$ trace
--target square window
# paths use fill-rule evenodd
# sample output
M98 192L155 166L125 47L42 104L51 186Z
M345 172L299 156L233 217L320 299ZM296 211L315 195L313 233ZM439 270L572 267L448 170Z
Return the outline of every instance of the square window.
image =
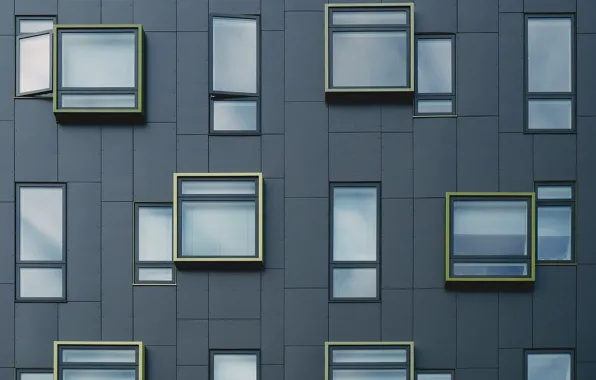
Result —
M537 206L536 212L537 218L537 261L544 263L571 263L575 262L574 247L575 242L574 235L574 210L575 206L574 185L570 183L536 183L536 190L537 198L536 202Z
M447 229L446 236L446 282L532 282L534 278L535 246L534 237L535 225L533 208L535 204L534 193L447 193L446 200Z
M327 93L336 92L354 93L375 92L412 92L414 88L413 57L413 5L375 4L361 4L357 5L341 4L326 4L326 81L325 88Z
M455 93L454 89L455 77L455 63L454 59L455 51L455 37L450 35L421 35L416 37L416 101L415 114L421 116L450 115L455 114Z
M574 353L570 350L527 350L525 354L526 363L525 367L526 373L525 380L574 380L575 376L574 369L575 365L574 360Z
M261 173L251 174L238 173L214 174L201 174L175 173L174 232L174 260L176 264L182 265L194 262L227 263L254 263L262 266L262 177Z
M381 380L385 379L400 380L414 380L414 354L413 343L409 342L361 342L357 343L337 342L325 342L327 370L324 378L334 380Z
M260 372L259 353L256 351L211 351L211 380L235 380L239 379L252 380L258 380L260 377Z

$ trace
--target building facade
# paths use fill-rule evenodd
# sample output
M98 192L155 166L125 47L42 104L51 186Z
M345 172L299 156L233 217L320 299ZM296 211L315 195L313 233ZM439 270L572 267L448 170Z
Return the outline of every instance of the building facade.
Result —
M592 380L596 371L596 282L595 217L596 111L596 2L592 0L414 0L412 4L328 4L322 0L0 0L0 315L0 379L41 380L324 380ZM225 203L231 208L224 212L214 206Z

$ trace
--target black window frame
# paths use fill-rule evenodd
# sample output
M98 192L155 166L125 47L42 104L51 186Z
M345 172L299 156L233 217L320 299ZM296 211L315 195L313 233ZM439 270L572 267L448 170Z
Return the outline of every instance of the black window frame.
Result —
M329 380L333 380L333 371L337 369L341 370L345 369L352 370L373 370L378 369L401 370L406 370L407 380L414 380L414 356L413 343L399 342L361 342L357 343L341 342L326 342L325 346L326 352L325 351L326 367L325 365L326 374L325 379ZM333 363L333 350L382 350L384 349L403 349L406 353L406 359L405 363L400 363L388 362L386 363L370 362Z
M210 349L209 352L209 380L215 380L215 368L214 357L217 355L254 355L256 359L256 379L259 380L261 379L261 353L259 349Z
M539 134L564 134L575 133L577 124L576 110L577 106L577 45L577 33L576 18L575 14L569 13L533 13L524 15L524 119L524 133ZM529 92L529 65L528 52L529 48L528 33L529 19L571 19L571 71L571 92ZM571 129L529 129L529 102L533 100L571 100Z
M329 302L381 302L381 240L382 236L381 225L382 221L381 216L381 183L377 182L332 182L329 187L330 192L329 199L329 298ZM376 260L372 261L335 261L333 257L334 247L333 243L334 223L334 211L335 201L334 190L337 188L375 188L377 205L376 210ZM376 269L376 297L334 297L334 269Z
M419 83L418 60L418 44L420 40L450 40L451 44L451 76L452 86L451 93L420 93L417 87L415 91L414 108L414 116L421 117L429 117L454 116L457 114L456 93L456 37L452 34L417 34L415 37L415 83ZM420 113L418 110L419 101L431 101L433 100L442 101L447 100L451 101L452 107L452 111L448 113L432 112L434 113Z
M139 240L140 236L139 229L139 209L143 207L150 208L170 208L172 211L172 235L173 233L173 206L171 202L134 202L134 264L133 285L176 285L177 277L177 271L173 261L173 245L172 248L172 260L168 261L141 261L139 255ZM155 269L172 269L172 281L147 281L139 280L139 270L144 268Z
M16 368L15 370L16 376L16 380L21 380L23 374L48 374L53 375L53 369L43 369L39 368L31 369L20 368Z
M15 302L67 302L67 235L67 186L63 183L17 183L15 191L16 202L15 203ZM20 260L20 203L21 199L20 192L20 188L60 188L62 192L62 260L42 261ZM20 292L20 270L23 268L37 269L52 268L58 268L62 270L62 297L21 297Z
M531 380L529 378L528 357L531 355L540 355L551 354L570 355L570 376L569 380L576 380L576 365L575 350L570 348L554 349L543 349L535 348L533 349L524 349L524 374L523 376L524 380Z
M537 227L536 234L536 259L537 265L545 265L576 264L576 236L576 198L577 198L575 182L569 181L567 182L535 182L536 204L536 223ZM540 259L538 244L539 234L538 230L539 226L539 220L538 209L541 208L556 207L571 207L571 237L570 235L571 256L569 260L546 260ZM564 199L560 198L556 199L540 199L538 195L538 189L546 187L568 187L571 191L571 199Z
M418 380L418 376L421 375L428 375L426 374L435 375L449 375L451 376L450 380L455 380L455 371L451 369L450 370L446 370L436 369L431 370L419 369L421 370L416 370L415 375L415 380Z
M209 24L208 43L209 53L208 57L209 71L208 79L209 83L209 133L213 135L261 135L261 37L262 39L260 15L238 14L212 13L209 16ZM256 92L252 93L221 91L215 91L213 88L213 72L214 68L213 59L213 50L214 46L213 39L213 31L214 33L213 22L214 18L249 20L254 20L256 23L256 38L257 48L256 55L257 59L256 68ZM214 103L218 101L251 101L256 102L256 118L255 122L256 130L216 130L214 123Z

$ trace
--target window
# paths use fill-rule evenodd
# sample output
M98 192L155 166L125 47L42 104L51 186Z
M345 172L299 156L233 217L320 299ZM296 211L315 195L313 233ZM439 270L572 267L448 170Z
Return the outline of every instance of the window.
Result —
M46 94L52 92L52 62L51 57L52 53L52 34L55 17L17 17L16 55L17 59L16 92L16 96L30 96Z
M525 380L575 380L574 367L574 353L570 350L528 350L526 353L526 361L525 365L526 373Z
M262 218L263 188L262 175L258 173L193 174L185 173L176 173L174 187L174 231L176 235L174 239L174 261L178 264L193 262L213 263L222 262L237 262L262 264Z
M210 380L235 380L239 379L248 380L260 380L260 360L258 351L211 351L210 360Z
M367 342L357 343L335 342L326 342L326 374L325 378L331 380L381 380L385 379L400 380L413 380L414 370L414 355L413 342Z
M380 221L379 196L380 184L332 184L331 209L331 255L330 276L331 280L330 293L331 300L379 300L380 266L380 251L379 247Z
M16 380L54 380L53 373L51 369L46 370L36 369L37 370L29 369L16 369Z
M172 220L172 205L164 203L136 203L135 209L135 285L160 284L174 284L176 280L175 275L175 269L173 265L172 238L173 221Z
M416 380L454 380L454 371L432 370L425 370L423 371L416 371Z
M83 379L106 380L144 380L144 344L139 342L64 342L57 341L54 345L54 380L74 380Z
M117 26L101 25L79 26L57 25L53 41L56 46L57 68L54 73L54 111L59 121L64 122L74 120L80 122L84 113L96 114L90 120L97 123L97 114L113 115L111 116L127 114L131 117L142 115L142 105L143 85L142 81L143 61L143 31L141 25L127 25Z
M412 92L414 87L413 67L413 46L414 14L413 4L396 5L392 4L364 4L356 6L352 4L326 4L326 92L388 92Z
M260 48L259 33L259 18L255 16L211 16L210 39L211 52L210 57L210 92L211 96L210 107L210 129L212 133L255 133L259 131L259 116L260 112L259 99L260 80L259 65Z
M17 231L16 248L16 276L17 280L16 297L17 301L63 301L67 298L65 286L66 280L66 218L65 214L66 194L66 186L61 184L18 184L17 189L17 201L16 224Z
M545 263L568 263L574 261L574 184L566 183L540 183L536 184L537 208L537 261Z
M446 234L446 281L491 281L495 282L516 281L534 281L534 208L535 204L534 193L447 193L446 202L447 229Z
M560 132L571 131L575 129L575 75L574 71L575 61L575 39L574 16L568 15L527 15L526 20L526 78L526 100L527 104L526 119L526 131L533 132Z
M454 62L455 44L455 40L454 36L429 36L417 36L417 78L415 110L416 115L446 115L455 114L455 94L454 90L455 66Z

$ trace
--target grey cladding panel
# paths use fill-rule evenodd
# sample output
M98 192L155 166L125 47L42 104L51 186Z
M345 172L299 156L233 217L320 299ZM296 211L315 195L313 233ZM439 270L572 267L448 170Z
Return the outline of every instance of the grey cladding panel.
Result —
M15 203L0 203L0 225L5 226L4 228L0 228L0 252L4 252L4 254L0 255L0 283L5 284L15 283L15 269L14 265L15 261Z
M131 24L135 21L133 20L134 4L134 0L102 0L101 7L101 18L104 23L115 24Z
M576 76L581 79L577 80L577 115L586 116L591 116L596 115L596 111L593 105L592 99L596 96L596 74L593 69L596 65L596 54L594 54L594 47L596 43L596 34L581 34L577 36L577 61ZM581 20L580 16L578 13L578 24ZM596 12L596 2L595 5Z
M384 198L403 198L412 197L413 193L413 164L413 133L382 133L382 151L381 172L383 185L381 195Z
M135 287L133 292L134 304L134 340L142 341L147 345L176 345L176 291L175 287L169 286L160 287L150 286L143 286L139 287Z
M0 201L10 202L14 200L14 192L15 188L14 183L14 156L15 152L14 147L15 142L14 137L14 122L8 121L0 121L0 197Z
M330 132L379 132L381 127L381 106L377 105L369 105L351 104L347 105L341 104L333 104L329 106L329 126Z
M133 185L133 129L130 127L121 127L117 128L101 128L102 137L101 144L102 150L101 161L102 178L102 201L132 201Z
M383 199L381 205L381 226L382 230L381 253L382 289L399 288L412 288L413 282L413 267L414 263L413 248L414 212L413 201L408 199Z
M265 181L264 227L267 232L264 236L264 258L266 268L283 268L285 264L285 212L284 181L281 179L270 179Z
M257 136L210 136L209 141L209 172L261 172L261 139Z
M498 23L499 9L499 0L458 0L458 32L497 32L499 29Z
M562 0L524 0L524 12L528 13L533 12L535 13L542 12L546 13L549 12L563 13L568 12L576 12L576 1L570 0L560 1Z
M381 133L330 133L329 138L329 176L330 181L344 182L357 181L381 181Z
M499 349L499 380L523 380L524 378L523 374L524 362L524 353L522 349Z
M176 346L152 346L146 345L146 378L151 379L175 379L177 370L176 365Z
M596 33L596 26L593 21L596 16L596 2L589 0L577 0L577 14L576 18L577 26L577 33Z
M0 61L0 81L6 84L0 87L0 120L15 120L15 115L21 116L15 107L15 104L20 102L13 100L15 89L14 82L15 84L15 65L13 59L4 59ZM15 39L12 33L10 36L0 36L0 50L9 57L13 57L15 52Z
M472 293L458 293L457 298L457 368L498 368L499 316L499 300L497 294Z
M15 2L15 14L20 15L35 15L46 14L48 15L57 14L58 6L58 0L20 0Z
M459 118L457 128L457 190L463 192L492 191L498 191L498 160L499 156L498 145L498 117L470 117L468 118Z
M53 344L58 338L58 306L54 303L19 303L15 305L15 366L19 368L51 368L53 364Z
M177 164L176 171L184 173L201 173L208 172L208 166L209 159L208 152L208 137L199 135L177 135Z
M179 271L177 274L177 318L182 319L207 319L209 310L208 307L208 273L189 271Z
M11 322L15 319L15 306L13 302L15 296L14 285L10 284L0 284L0 302L3 306L0 309L0 320L5 321L5 323L0 324L0 351L0 367L15 367L15 324Z
M0 4L0 35L14 36L15 32L15 20L13 16L14 14L14 6L15 6L14 2L9 1L5 1Z
M58 316L59 320L58 335L58 339L62 341L101 341L101 304L98 302L69 302L58 305Z
M328 293L327 289L287 289L285 295L285 340L286 345L315 345L326 341L328 337ZM286 362L290 359L286 356Z
M331 303L329 306L329 341L381 341L381 327L378 322L381 320L381 303Z
M260 0L219 0L217 1L210 1L209 6L209 13L241 14L260 14Z
M261 8L262 26L262 30L266 31L269 30L284 30L285 19L284 6L285 6L284 1L278 0L261 0Z
M176 0L143 0L143 1L134 1L134 23L143 24L144 29L147 31L167 31L172 32L176 31Z
M594 352L596 352L596 328L593 317L596 312L596 299L593 294L594 284L596 277L596 266L592 265L580 265L577 269L577 349L576 353L578 361L589 361L593 360Z
M84 1L76 0L58 0L58 16L61 24L101 24L101 0L88 0Z
M528 293L501 292L499 296L499 348L523 348L532 346L532 317L532 294Z
M262 133L284 133L284 112L285 84L284 80L285 68L285 36L283 31L263 31L261 34L261 106L261 129ZM261 28L265 29L265 20L266 14L262 14L262 21ZM269 0L279 4L280 0ZM284 19L282 10L281 16L282 24ZM272 7L263 8L263 12Z
M533 141L531 135L518 133L503 133L499 135L499 191L533 191Z
M445 265L444 252L445 246L444 242L445 220L445 203L444 199L418 199L414 201L414 284L416 288L444 288L445 270Z
M151 123L158 122L176 122L176 103L177 95L176 80L177 76L176 69L177 65L176 54L177 50L176 39L176 33L169 33L151 32L147 24L142 24L146 31L146 61L151 63L145 65L146 75L145 83L147 84L145 92L146 114L147 121ZM163 3L169 3L162 13L153 13L157 11L154 7L151 13L160 15L159 19L164 20L169 12L173 12L175 17L175 0L145 0L141 2L135 2L135 22L139 22L137 10L139 7L152 6L159 6Z
M262 146L262 170L264 178L284 178L285 160L285 140L283 135L263 135L261 144Z
M576 135L544 135L534 135L534 181L554 181L575 180L577 152L576 145Z
M261 280L260 273L235 273L237 272L225 273L214 272L209 274L209 319L258 319L260 316L261 305L260 304L260 282Z
M177 320L177 365L209 365L209 346L208 335L209 329L207 320Z
M209 325L209 345L210 349L231 349L229 348L260 349L260 328L261 322L257 319L251 320L210 320Z
M412 341L413 337L413 290L408 289L402 290L383 290L382 297L381 341Z
M261 363L266 364L284 364L284 271L280 269L269 269L262 274L261 317L262 324L261 335Z
M208 31L209 0L176 0L177 14L177 31Z
M285 380L301 380L305 379L320 380L324 379L324 373L322 369L324 368L324 345L318 345L316 346L286 346L285 353L286 358L285 365ZM305 365L305 363L309 363L309 365Z
M72 181L83 182L100 182L101 178L101 144L102 140L100 127L92 126L67 126L58 129L58 173L59 181L68 182Z
M524 25L524 16L520 13L505 13L499 15L499 45L498 50L499 54L498 58L499 70L499 130L502 132L522 132L524 127ZM522 2L518 0L513 0L518 3Z
M208 32L188 32L177 34L177 51L184 52L185 59L177 59L177 134L207 134L209 129L209 113L208 80L209 76L208 67ZM184 0L197 3L197 0ZM204 94L198 97L197 94Z
M417 33L455 33L457 30L457 0L417 0L415 3L415 12L416 16L415 23L415 28Z

